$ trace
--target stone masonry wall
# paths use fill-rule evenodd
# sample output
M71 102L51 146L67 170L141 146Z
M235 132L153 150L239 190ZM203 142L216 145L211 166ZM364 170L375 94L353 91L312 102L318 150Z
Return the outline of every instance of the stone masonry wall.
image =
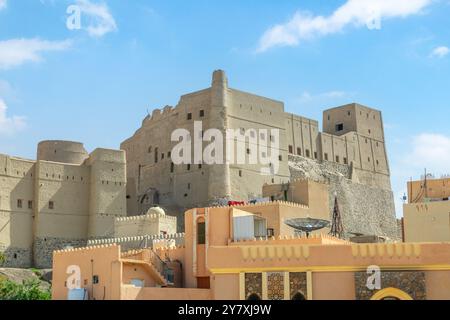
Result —
M62 250L68 247L78 248L87 246L87 240L79 239L75 239L71 240L55 238L36 238L34 244L34 267L43 269L48 268L52 268L53 251L58 250Z
M426 300L426 285L425 274L424 272L408 271L394 271L390 272L386 271L382 271L381 276L381 289L392 288L400 289L410 295L415 300ZM366 285L368 275L364 272L357 272L355 275L355 288L357 300L369 300L378 290L373 291L369 290Z
M329 184L330 221L331 220L334 204L334 194L337 193L338 201L345 231L346 237L350 237L352 233L359 233L370 235L385 236L392 240L398 240L401 238L398 231L393 195L392 191L360 184L351 180L351 170L350 166L327 162L320 163L306 158L295 156L289 156L289 162L291 174L291 179L306 178L316 181Z
M0 248L0 252L5 256L5 262L0 266L7 268L26 268L31 267L32 263L32 254L31 250L27 249L9 247L9 248Z

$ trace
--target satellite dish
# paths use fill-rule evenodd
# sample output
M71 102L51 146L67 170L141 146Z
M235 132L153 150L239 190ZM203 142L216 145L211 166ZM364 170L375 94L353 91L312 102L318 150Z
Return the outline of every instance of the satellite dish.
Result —
M306 233L307 237L309 237L310 233L330 226L330 222L325 220L309 218L296 218L294 219L290 219L285 221L285 224L294 229L297 231L305 232Z

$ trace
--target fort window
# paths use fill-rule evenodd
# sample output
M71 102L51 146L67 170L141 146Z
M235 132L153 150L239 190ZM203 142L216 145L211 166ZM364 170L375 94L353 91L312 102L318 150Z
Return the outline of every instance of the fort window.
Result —
M365 141L366 145L368 143L368 139L366 137Z
M272 142L276 139L275 138L272 134L270 137L270 141Z
M369 156L368 158L368 162L371 162L371 158Z
M22 208L22 199L18 199L17 202L17 206L18 208Z
M198 169L202 169L202 164L199 164L198 167Z
M152 153L152 146L151 146L149 147L148 148L148 153Z
M349 115L347 116L351 116L351 112L349 110L347 114Z
M199 115L200 117L204 117L205 115L205 111L204 110L200 110Z
M379 160L376 160L376 164L378 167L379 164Z
M170 172L173 173L174 171L174 163L171 163L171 167Z
M251 153L251 152L250 148L247 148L247 154L250 155Z
M283 161L282 155L279 155L279 161Z
M239 170L239 177L242 177L242 170Z
M328 160L328 154L326 153L324 153L324 158L327 162Z
M192 118L192 113L188 113L187 116L187 120L191 120Z
M197 244L202 245L204 245L206 242L206 226L205 222L198 222L197 227Z
M309 159L310 155L310 150L307 149L306 152L306 157L308 157Z
M344 164L346 164L347 166L348 162L348 161L346 157L344 157L343 160Z
M297 155L301 155L301 148L297 148Z
M191 166L189 163L187 166L187 170L190 171L191 170Z
M329 122L330 120L330 116L329 114L327 118L328 120Z
M292 154L293 154L293 146L290 145L289 148L289 153Z
M189 182L187 187L189 191L191 188L191 184Z
M154 160L155 158L155 163L158 163L158 148L155 148L155 153Z
M336 162L339 163L340 161L338 160L340 160L339 156L336 156Z
M126 199L131 199L131 197L132 196L128 195L127 194Z
M163 152L161 155L161 160L164 160L165 156L165 155Z
M340 123L341 124L337 124L336 127L336 132L339 132L344 130L344 124Z
M314 152L314 159L317 159L318 157L317 152Z
M54 202L53 201L49 201L49 209L52 210L54 209Z
M168 154L168 158L171 158L171 152L169 150Z
M28 202L28 209L33 209L33 203L30 199Z
M368 128L368 133L371 134L371 130L369 129Z

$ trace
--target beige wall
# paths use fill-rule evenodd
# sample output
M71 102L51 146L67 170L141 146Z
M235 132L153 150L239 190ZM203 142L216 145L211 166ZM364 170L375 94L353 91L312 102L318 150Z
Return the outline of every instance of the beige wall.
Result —
M440 202L414 203L410 204L404 204L403 208L404 218L404 224L405 242L443 242L450 241L450 201L442 201Z
M26 160L0 154L0 251L7 251L7 266L31 266L33 262L50 266L51 262L46 260L51 257L52 249L60 249L74 241L78 244L90 237L113 235L115 217L126 216L126 176L125 155L123 151L97 149L88 156L81 144L61 141L46 141L39 144L37 161ZM69 161L67 163L53 162L44 159ZM22 208L18 208L18 200L22 200ZM31 260L32 245L35 255Z

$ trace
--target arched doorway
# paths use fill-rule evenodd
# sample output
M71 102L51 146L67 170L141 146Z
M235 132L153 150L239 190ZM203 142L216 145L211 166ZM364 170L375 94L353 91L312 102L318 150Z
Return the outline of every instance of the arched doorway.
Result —
M292 300L306 300L306 299L303 293L299 292L297 292L292 298Z
M410 295L403 291L399 289L393 288L387 288L377 292L376 294L372 296L371 300L413 300L413 299Z
M261 300L260 296L258 294L254 293L252 294L250 294L247 298L248 301L257 301Z

